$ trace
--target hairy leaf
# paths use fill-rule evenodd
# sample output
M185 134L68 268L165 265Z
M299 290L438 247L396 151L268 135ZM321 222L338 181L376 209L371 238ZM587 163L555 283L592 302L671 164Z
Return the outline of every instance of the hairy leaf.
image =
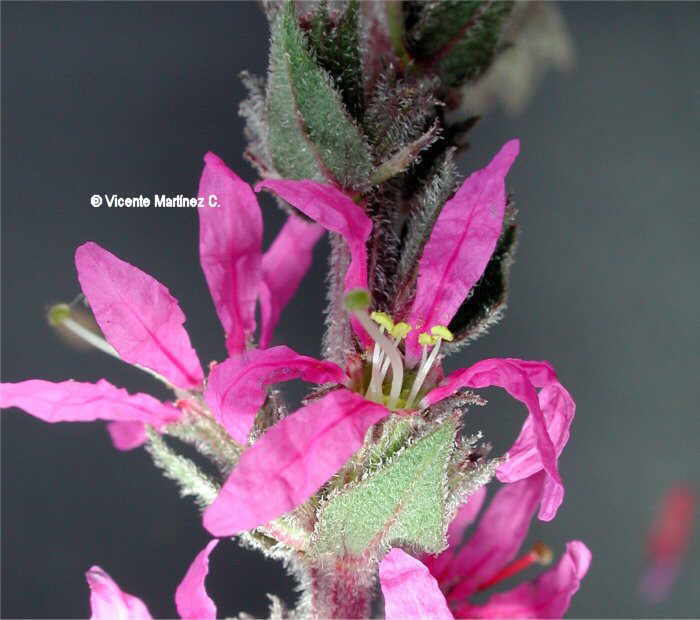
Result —
M278 14L273 26L267 99L267 114L269 122L269 145L272 161L277 172L284 177L335 181L344 186L360 187L366 183L371 168L368 149L359 130L349 116L327 73L320 67L307 47L306 40L297 23L292 2Z
M330 74L350 114L357 119L361 118L363 105L362 62L358 20L359 14L359 0L350 0L342 14L335 16L329 13L327 0L322 0L311 20L308 32L309 42L320 66Z
M512 9L512 2L488 0L443 0L439 2L431 2L425 5L411 34L413 41L411 52L420 64L436 70L441 76L448 87L454 87L477 78L490 66L497 50L504 21Z
M371 548L390 546L395 542L414 546L424 551L437 552L444 548L446 473L457 427L453 421L448 421L430 434L408 446L373 473L330 498L319 508L319 517L312 545L318 553L361 554Z

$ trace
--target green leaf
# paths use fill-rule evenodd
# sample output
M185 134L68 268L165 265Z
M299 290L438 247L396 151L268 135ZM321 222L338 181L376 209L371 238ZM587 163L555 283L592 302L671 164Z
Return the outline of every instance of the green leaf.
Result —
M428 435L403 449L383 464L379 469L327 499L318 509L318 520L311 549L316 553L353 554L358 555L397 543L412 545L417 549L438 553L444 546L444 533L446 526L446 512L445 503L447 466L453 447L457 425L450 419Z
M327 0L321 0L318 9L313 15L308 33L309 41L319 65L329 73L342 97L344 104L355 119L361 119L363 106L363 89L361 49L359 34L359 0L350 0L344 12L334 20L329 13Z
M430 67L440 73L446 85L450 87L456 87L467 81L476 80L489 67L496 53L501 37L501 31L505 19L512 9L513 3L493 0L443 0L438 2L431 2L424 6L418 22L411 33L413 41L411 52L420 65Z
M269 147L273 164L277 172L284 177L336 181L343 186L359 187L367 183L371 166L368 149L359 130L349 116L339 95L326 72L320 68L307 46L305 38L297 23L292 2L287 4L279 13L273 26L267 100L267 115L269 123Z

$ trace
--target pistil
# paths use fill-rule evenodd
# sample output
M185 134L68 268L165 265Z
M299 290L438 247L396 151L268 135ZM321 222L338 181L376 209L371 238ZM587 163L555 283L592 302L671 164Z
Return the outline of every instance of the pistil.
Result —
M49 309L48 314L48 319L50 324L55 327L60 327L64 328L72 334L88 344L109 355L115 358L123 361L116 350L105 340L73 319L71 309L68 304L56 304ZM136 364L132 364L136 367L154 377L169 387L173 387L165 377L146 367Z
M534 564L546 566L552 562L552 553L549 547L541 542L537 542L529 552L507 565L492 577L478 586L477 591L480 592L486 590L524 570Z

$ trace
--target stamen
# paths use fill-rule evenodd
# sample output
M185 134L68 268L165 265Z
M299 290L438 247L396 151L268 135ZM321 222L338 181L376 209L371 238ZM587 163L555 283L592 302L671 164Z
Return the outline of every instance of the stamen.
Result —
M418 340L421 345L425 347L435 344L436 338L432 336L429 333L425 332L420 334Z
M403 339L412 331L412 327L407 323L402 321L394 325L390 331L391 334L396 340L398 342Z
M534 564L539 564L545 566L551 563L552 559L552 553L550 548L542 542L537 542L529 552L507 565L492 577L477 587L478 592L483 591L503 581L524 570Z
M404 339L413 328L408 323L400 322L393 327L390 334L394 337L394 343L397 347L401 340ZM390 363L389 359L385 359L381 366L380 379L380 384L382 386Z
M413 402L417 396L437 356L441 342L441 338L433 338L428 335L431 343L434 342L434 346L430 354L426 359L427 346L423 344L422 360L410 391L409 396L406 402L406 406L409 408L413 406Z
M62 327L88 344L117 359L123 361L115 349L108 342L73 319L70 307L66 304L56 304L49 309L47 316L49 323L55 327ZM164 377L158 373L146 367L136 364L131 364L166 384L168 387L172 387L171 383Z
M354 314L362 326L389 359L392 367L392 380L391 389L387 405L389 409L394 409L399 398L403 381L403 361L398 348L380 330L371 319L366 309L369 304L369 292L359 289L349 293L346 297L345 302L346 308Z
M390 334L394 326L393 321L389 315L383 312L373 311L370 316L377 324L386 329Z
M435 337L450 342L454 341L454 337L450 330L446 327L441 325L436 325L431 328L431 334Z

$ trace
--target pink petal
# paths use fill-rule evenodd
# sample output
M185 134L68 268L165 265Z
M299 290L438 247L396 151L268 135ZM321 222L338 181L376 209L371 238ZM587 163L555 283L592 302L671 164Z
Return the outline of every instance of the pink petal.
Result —
M200 181L199 195L207 201L210 195L216 195L220 208L198 208L200 227L200 261L220 320L224 328L228 352L234 354L245 350L249 338L255 330L255 307L259 292L262 270L261 264L262 216L252 189L225 165L221 159L212 153L205 155L205 167Z
M557 457L560 456L569 438L571 424L575 414L575 403L566 389L557 382L542 388L538 396L539 405L545 419L548 433L553 443ZM542 461L537 446L537 438L534 419L528 416L519 435L514 444L508 451L509 460L498 469L498 478L503 482L511 482L522 479L531 475L542 469Z
M479 388L494 386L502 387L512 396L527 406L531 423L531 437L541 464L540 468L545 470L550 477L553 485L540 509L539 518L548 521L554 517L563 497L563 485L557 469L557 452L548 431L547 419L541 410L537 392L530 378L532 375L538 382L546 371L541 367L535 372L528 363L521 367L521 360L493 358L481 361L468 368L458 370L445 378L442 385L428 393L424 400L425 404L434 404L464 387ZM529 477L532 472L529 465L524 471L509 471L509 481ZM552 412L553 416L565 415L564 411L557 410ZM568 438L568 427L563 423L567 430L564 434ZM555 426L559 424L558 417Z
M204 526L215 536L232 535L259 526L291 510L304 502L324 484L361 447L367 430L390 412L383 406L366 400L358 394L342 389L332 392L302 408L273 426L250 448L244 452L238 465L226 482L217 498L204 513Z
M273 243L262 258L262 283L260 295L262 325L260 341L262 349L268 346L282 310L294 294L312 262L313 248L324 232L323 228L316 224L306 222L295 216L290 216Z
M585 544L579 541L568 542L566 551L556 566L544 573L532 582L524 583L509 591L493 595L485 605L464 605L455 611L455 616L461 618L500 618L507 619L530 618L562 618L569 606L573 595L578 591L581 582L590 567L591 554Z
M441 583L449 584L457 580L456 585L448 592L448 599L457 601L474 593L480 585L488 581L516 556L528 532L531 520L541 499L544 478L542 474L538 474L528 479L501 487L482 517L476 530L460 551L448 570L441 578Z
M205 579L209 570L209 556L214 547L218 544L218 540L212 540L206 546L195 558L177 589L175 596L176 605L178 613L183 620L212 620L216 618L217 610L216 606L206 592Z
M478 515L482 507L486 497L486 487L482 486L475 491L459 509L448 528L447 537L449 548L444 551L437 556L425 554L421 560L429 569L431 573L436 579L440 580L444 571L448 568L456 553L455 547L459 546L462 541L466 529L471 525Z
M147 436L145 426L142 422L133 422L111 422L107 424L107 428L112 440L114 447L119 450L126 451L133 449L142 445L146 442Z
M0 408L17 407L46 422L85 422L99 420L105 420L125 422L141 422L152 425L158 428L165 424L177 421L180 416L180 411L171 405L162 403L149 395L141 393L131 395L124 389L117 388L102 378L96 384L79 382L70 380L58 383L41 380L30 380L22 382L0 384Z
M210 374L205 395L205 399L215 417L236 441L245 444L257 413L264 402L267 394L267 386L277 383L300 378L305 381L319 384L328 383L344 383L346 376L342 369L330 362L320 361L314 358L298 354L286 346L279 346L264 350L254 349L240 355L232 357L214 367Z
M472 174L462 185L455 195L443 207L421 257L414 301L407 321L415 328L407 339L408 362L412 365L421 357L418 335L436 325L447 326L482 274L494 250L501 233L506 202L505 178L519 151L519 140L512 140L503 146L487 167Z
M453 616L448 607L445 598L441 592L436 580L431 575L426 566L400 549L394 548L385 556L380 565L379 572L380 583L385 602L385 619L390 620L406 620L424 618L434 620L447 619L452 620Z
M98 566L93 566L86 574L86 578L91 591L90 598L92 620L149 620L153 618L144 603L138 598L122 591L110 576Z
M361 207L339 190L331 186L309 180L278 180L268 179L256 184L256 191L263 189L270 190L295 207L326 229L341 235L347 243L351 254L351 262L345 277L345 291L360 288L367 288L367 256L366 243L372 229L372 222ZM353 324L356 332L362 340L363 344L368 345L370 341L364 330L353 320Z
M199 385L203 378L202 368L183 325L185 317L177 301L161 283L139 269L123 261L93 242L82 244L76 251L75 261L81 286L99 325L108 340L126 362L144 366L162 375L177 387L188 388Z

